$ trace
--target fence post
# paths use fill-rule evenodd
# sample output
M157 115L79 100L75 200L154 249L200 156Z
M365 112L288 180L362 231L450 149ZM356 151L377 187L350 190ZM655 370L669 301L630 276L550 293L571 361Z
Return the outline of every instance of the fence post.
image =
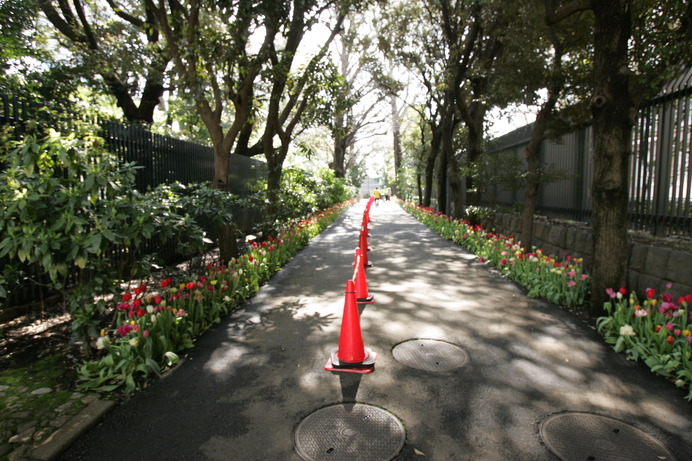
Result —
M653 201L654 205L654 214L655 220L653 228L653 232L655 236L666 236L666 230L669 199L671 153L672 141L672 122L671 106L667 101L660 110L659 131L659 137L655 149L656 154L655 167L655 184Z

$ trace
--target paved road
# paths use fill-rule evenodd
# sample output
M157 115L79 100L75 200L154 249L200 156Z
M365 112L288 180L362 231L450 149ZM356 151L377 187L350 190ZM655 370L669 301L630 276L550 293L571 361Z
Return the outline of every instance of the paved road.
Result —
M367 270L368 288L376 296L373 304L362 305L361 324L365 345L378 353L374 374L329 373L323 369L332 348L337 346L346 284L350 276L365 202L358 203L313 241L268 283L255 298L201 338L181 365L145 390L120 405L62 455L63 460L299 460L293 441L294 428L309 414L327 405L356 401L384 409L404 422L406 441L397 460L558 460L542 441L538 427L548 416L573 411L609 416L640 430L666 445L679 460L692 460L692 405L685 402L680 391L639 364L628 362L601 341L597 333L569 313L542 301L527 298L517 286L489 270L472 255L433 233L391 202L372 207L370 260L375 266ZM463 367L435 373L406 366L394 358L392 347L414 338L442 340L462 347L470 359Z

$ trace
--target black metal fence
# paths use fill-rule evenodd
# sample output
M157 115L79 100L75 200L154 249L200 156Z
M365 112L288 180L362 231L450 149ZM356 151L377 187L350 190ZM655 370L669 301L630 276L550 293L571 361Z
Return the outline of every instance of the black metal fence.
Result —
M101 129L99 135L105 139L108 150L124 162L135 162L138 167L135 180L135 187L142 192L159 185L179 182L183 184L211 182L214 172L214 155L211 147L201 145L150 132L146 127L134 124L126 124L111 120L104 120L96 122ZM74 114L59 110L47 110L41 103L7 95L0 95L0 128L10 127L10 136L18 139L29 130L29 124L39 124L41 129L60 126L64 130L74 122ZM232 154L229 180L231 193L243 197L251 193L247 186L265 177L266 169L263 162L247 157ZM19 289L14 289L4 304L9 305L19 305L36 301L42 289L28 279ZM166 259L171 259L175 250L175 245L171 243L164 245L153 239L147 245L147 251L156 253ZM239 210L235 213L240 226L247 228L256 217L253 210ZM26 273L39 275L33 268L23 268ZM8 262L0 258L0 268Z
M640 112L632 134L633 144L629 167L629 203L628 216L630 228L651 233L657 236L673 236L692 237L692 69L689 69L665 87L660 96L650 102ZM544 141L540 150L542 164L550 164L571 175L572 179L541 185L536 212L549 217L590 222L592 207L591 187L593 179L592 128L587 127L564 136L558 141ZM496 139L489 144L488 155L511 152L521 158L530 138L532 125L528 125ZM495 186L488 189L480 197L483 206L515 206L523 201L523 190L502 190Z
M211 182L214 172L214 156L212 147L153 133L146 127L136 124L127 124L113 120L101 120L94 123L101 127L99 135L104 138L109 150L124 162L135 162L139 167L136 178L136 188L143 192L158 185L179 182L183 184ZM35 123L51 127L58 125L69 128L74 121L73 115L61 110L47 110L41 103L9 95L0 95L0 126L10 126L14 137L19 138L26 132L28 123ZM245 197L248 193L247 185L265 177L264 163L254 159L232 154L229 180L232 193Z

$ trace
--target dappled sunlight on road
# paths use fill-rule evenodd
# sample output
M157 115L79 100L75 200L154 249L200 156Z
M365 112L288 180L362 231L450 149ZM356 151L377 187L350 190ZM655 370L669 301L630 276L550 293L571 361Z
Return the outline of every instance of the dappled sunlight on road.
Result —
M573 315L543 301L527 298L521 288L478 261L476 257L433 233L392 202L372 207L368 256L374 266L366 271L369 292L375 295L374 303L359 305L363 343L378 354L373 374L359 375L324 371L325 363L338 344L344 306L345 282L350 279L365 202L359 202L272 278L254 298L202 337L183 364L169 376L178 385L165 387L166 377L141 399L139 412L154 412L158 405L169 407L169 414L153 416L148 423L172 442L168 452L189 459L298 459L292 444L293 429L307 415L324 406L342 402L360 402L382 407L404 421L407 441L401 459L505 461L509 459L554 460L553 456L541 442L537 427L545 416L565 411L587 411L619 418L658 436L688 437L692 430L691 413L668 382L653 377L642 387L642 368L624 360ZM442 340L463 348L470 358L462 367L434 373L410 367L396 360L391 350L401 342L414 338ZM127 439L115 437L115 446L126 446ZM188 411L199 405L204 411ZM190 432L189 427L205 428Z

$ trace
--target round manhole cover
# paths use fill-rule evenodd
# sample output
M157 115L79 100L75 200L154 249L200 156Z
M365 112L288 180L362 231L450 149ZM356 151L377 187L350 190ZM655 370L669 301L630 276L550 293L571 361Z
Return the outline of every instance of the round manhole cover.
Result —
M394 358L405 365L414 368L427 371L439 372L446 371L462 367L468 362L469 357L465 350L458 346L445 341L432 339L411 339L403 342L395 346L392 351Z
M540 425L540 434L541 438L548 448L563 461L615 461L662 460L671 461L676 459L666 446L648 434L632 426L612 418L586 413L571 412L550 416Z
M294 432L294 445L299 456L307 461L338 460L350 461L354 460L373 461L393 459L403 447L405 440L405 430L402 423L392 414L382 409L369 405L353 404L338 404L320 409L310 414L299 423Z

